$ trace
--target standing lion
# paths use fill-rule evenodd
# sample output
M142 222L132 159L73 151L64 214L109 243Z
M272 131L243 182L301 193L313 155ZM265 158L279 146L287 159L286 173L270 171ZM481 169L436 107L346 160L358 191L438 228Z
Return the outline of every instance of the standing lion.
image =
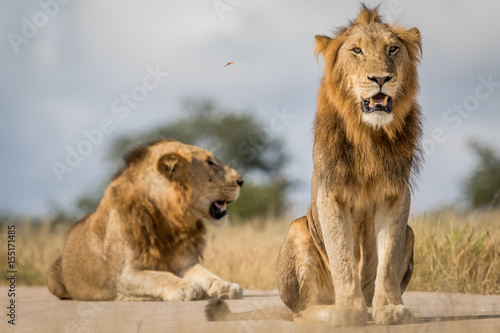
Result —
M68 231L62 255L51 266L48 277L48 289L60 299L95 300L194 300L213 296L231 298L241 298L242 290L239 285L224 281L199 263L205 243L204 238L205 228L202 220L209 220L217 225L224 225L227 219L226 204L237 199L244 180L236 171L226 166L210 152L198 147L183 144L174 140L163 140L135 149L125 156L126 166L120 171L107 188L96 212L89 214L79 221Z
M416 27L408 29L383 22L377 10L362 5L360 13L347 27L339 29L334 37L316 36L316 52L325 59L325 72L318 96L313 153L312 201L307 215L294 221L291 225L277 262L277 281L281 299L292 312L288 317L297 322L324 322L334 326L364 326L369 318L367 307L373 307L372 316L376 323L381 325L410 323L413 319L411 311L403 305L401 296L408 284L413 270L413 231L407 224L410 207L410 176L418 171L420 159L421 111L416 99L418 88L417 66L421 55L421 37ZM209 319L219 320L242 319L241 314L232 314L221 301L210 303L206 311Z

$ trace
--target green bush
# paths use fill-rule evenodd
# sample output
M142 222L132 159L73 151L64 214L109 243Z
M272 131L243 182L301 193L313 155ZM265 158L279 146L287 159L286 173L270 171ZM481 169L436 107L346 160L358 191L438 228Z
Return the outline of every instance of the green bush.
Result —
M173 123L166 123L139 133L126 135L115 139L110 148L109 161L112 166L108 178L123 166L122 157L129 150L160 138L172 138L187 144L195 145L213 151L215 155L225 163L239 172L244 176L245 182L239 199L228 208L233 216L243 219L267 215L278 216L284 213L287 207L287 193L292 183L284 180L284 168L288 158L285 148L284 142L262 123L250 112L236 112L220 109L213 102L205 100L189 100L184 103L183 110L183 116ZM85 194L77 202L78 214L82 216L96 209L107 182L101 187Z
M500 205L500 155L496 154L495 150L491 147L475 141L470 143L470 148L477 157L479 161L476 167L468 177L464 181L462 185L462 192L469 205L473 208L477 208L496 207Z

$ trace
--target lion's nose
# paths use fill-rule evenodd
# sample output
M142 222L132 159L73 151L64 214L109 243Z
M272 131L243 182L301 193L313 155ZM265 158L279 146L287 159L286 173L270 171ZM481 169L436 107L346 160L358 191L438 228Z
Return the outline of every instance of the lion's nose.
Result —
M381 89L384 84L392 79L392 76L386 76L384 77L368 77L369 80L376 82L379 86Z
M240 178L236 180L236 183L239 184L237 185L241 187L243 185L244 181L244 180L241 176Z

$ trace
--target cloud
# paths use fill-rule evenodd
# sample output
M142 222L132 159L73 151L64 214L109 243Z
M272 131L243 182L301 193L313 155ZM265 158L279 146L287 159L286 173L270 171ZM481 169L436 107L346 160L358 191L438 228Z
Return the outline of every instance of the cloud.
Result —
M0 208L23 213L42 213L48 210L47 202L54 201L68 205L89 188L89 184L98 184L104 177L107 166L104 158L110 143L117 135L144 129L161 122L171 121L179 115L180 100L185 96L210 97L227 108L252 109L265 124L274 109L286 108L297 117L281 134L293 152L290 173L305 185L297 191L296 199L306 204L309 197L308 184L312 173L311 152L312 141L311 126L315 111L315 100L323 68L317 65L313 55L314 34L330 34L334 28L345 24L356 15L359 3L351 1L243 1L225 13L222 21L212 2L146 0L141 2L112 0L104 1L70 1L16 54L5 37L0 51L0 147L3 161L0 165L0 181L8 191L2 191ZM496 92L457 130L451 130L442 118L445 111L474 91L478 76L491 75L500 82L500 45L495 43L500 26L496 18L500 3L483 0L441 2L400 0L391 17L409 26L417 26L423 34L424 60L421 67L421 103L427 119L426 128L444 127L449 137L427 161L414 202L419 209L457 198L458 179L473 166L473 158L462 146L469 136L496 138L500 92ZM96 127L105 116L115 121L116 127L82 164L60 184L51 167L51 162L65 159L66 146L74 147L83 137L82 130ZM141 83L147 66L157 66L171 75L122 121L111 110L111 103ZM0 36L12 31L20 34L24 17L30 18L41 8L36 1L28 5L10 2L0 4ZM382 3L384 11L395 0ZM372 6L379 1L367 1ZM224 68L228 61L235 63Z

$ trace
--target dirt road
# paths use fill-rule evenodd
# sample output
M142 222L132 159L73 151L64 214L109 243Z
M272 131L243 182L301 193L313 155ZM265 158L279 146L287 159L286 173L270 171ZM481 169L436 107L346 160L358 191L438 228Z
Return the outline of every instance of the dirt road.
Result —
M236 332L240 333L267 332L334 332L451 332L455 333L468 332L500 332L500 296L490 296L412 292L405 293L403 297L406 305L410 306L419 320L416 324L390 327L376 326L371 321L367 327L359 328L334 329L324 324L306 325L274 320L227 322L206 322L203 312L206 301L184 302L92 302L62 301L51 295L45 287L26 287L20 286L16 287L15 310L15 326L8 323L10 300L7 287L3 286L0 289L0 306L3 310L1 332L222 332ZM229 301L230 308L236 312L282 305L276 291L250 291L245 291L243 299Z

